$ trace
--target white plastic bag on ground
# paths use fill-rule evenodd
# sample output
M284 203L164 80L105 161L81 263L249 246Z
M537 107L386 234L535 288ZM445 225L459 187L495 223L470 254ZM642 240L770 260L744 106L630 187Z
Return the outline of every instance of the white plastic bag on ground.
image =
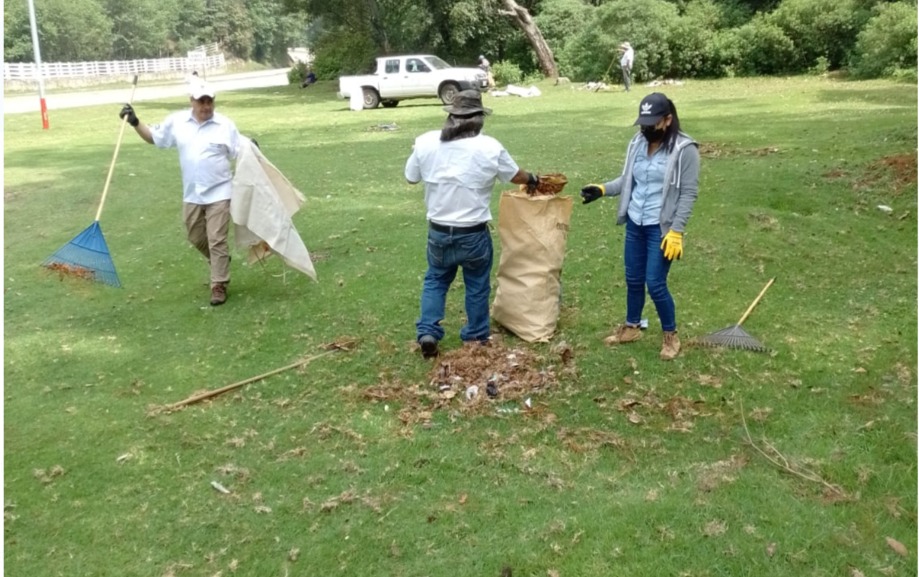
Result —
M363 109L363 90L359 87L353 87L350 94L349 104L351 111L359 111Z

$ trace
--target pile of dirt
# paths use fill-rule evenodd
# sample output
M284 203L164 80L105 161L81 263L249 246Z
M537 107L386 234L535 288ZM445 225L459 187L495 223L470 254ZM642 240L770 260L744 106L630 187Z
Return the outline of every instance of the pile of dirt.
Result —
M468 344L459 349L442 352L433 365L429 374L429 382L423 385L387 382L363 390L363 397L372 401L398 404L400 408L399 418L406 424L427 423L432 419L434 410L448 410L467 415L483 414L525 413L534 410L534 397L557 386L559 374L574 373L573 350L563 342L554 346L547 357L525 347L507 348L500 338L495 337L484 345Z

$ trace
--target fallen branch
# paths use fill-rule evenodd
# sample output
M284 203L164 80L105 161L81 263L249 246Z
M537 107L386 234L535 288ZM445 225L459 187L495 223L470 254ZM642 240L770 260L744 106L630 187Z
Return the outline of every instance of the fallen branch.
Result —
M806 469L797 469L791 466L787 458L771 444L764 437L763 442L766 447L772 454L768 453L754 443L749 430L745 418L742 400L739 400L741 417L744 430L747 442L759 453L777 468L802 479L820 484L827 490L839 497L846 498L848 497L847 493L839 486L828 482L816 473Z
M242 387L246 385L280 373L289 370L305 365L317 359L341 350L347 350L352 343L333 343L327 346L327 350L325 352L301 359L293 363L253 377L216 389L197 394L178 402L163 407L163 411L170 412L182 407L199 402Z

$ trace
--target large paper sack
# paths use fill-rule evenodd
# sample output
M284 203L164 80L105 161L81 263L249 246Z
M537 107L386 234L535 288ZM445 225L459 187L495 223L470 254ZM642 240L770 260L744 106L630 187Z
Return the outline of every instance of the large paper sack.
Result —
M501 244L501 253L497 275L497 288L492 313L494 320L527 342L544 342L549 340L556 330L560 309L561 282L560 278L573 204L570 196L540 195L530 196L523 192L507 191L502 194L499 205L498 231Z

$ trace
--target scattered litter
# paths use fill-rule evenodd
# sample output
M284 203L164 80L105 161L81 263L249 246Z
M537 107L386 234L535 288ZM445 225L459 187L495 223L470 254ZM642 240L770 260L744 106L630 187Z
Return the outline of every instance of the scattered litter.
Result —
M892 207L885 205L878 205L877 208L881 211L888 214L892 213L893 210Z
M213 481L210 483L213 488L219 492L225 494L230 494L231 492L225 487L217 481Z
M129 453L125 453L117 457L116 460L117 463L122 464L126 461L132 458L133 458L133 454Z
M500 407L496 409L496 413L503 414L517 414L521 412L519 407Z
M596 92L602 90L610 90L610 86L603 82L588 82L580 88Z
M541 96L541 91L535 86L530 86L529 88L525 88L511 84L509 84L504 91L493 91L489 94L496 97L511 96L509 95L524 97L532 97Z
M486 393L488 397L492 398L497 397L498 393L497 382L498 374L492 374L487 383L486 389Z
M477 385L472 385L466 388L465 395L466 400L472 400L478 395L479 389Z
M662 80L654 80L646 84L646 86L651 87L666 85L675 85L679 86L684 85L682 81L674 79L664 79Z
M531 398L530 399L529 397L525 399L524 404L527 409L532 409L532 405Z
M390 131L395 131L401 128L395 123L391 123L389 124L380 124L371 126L366 130L375 132Z

